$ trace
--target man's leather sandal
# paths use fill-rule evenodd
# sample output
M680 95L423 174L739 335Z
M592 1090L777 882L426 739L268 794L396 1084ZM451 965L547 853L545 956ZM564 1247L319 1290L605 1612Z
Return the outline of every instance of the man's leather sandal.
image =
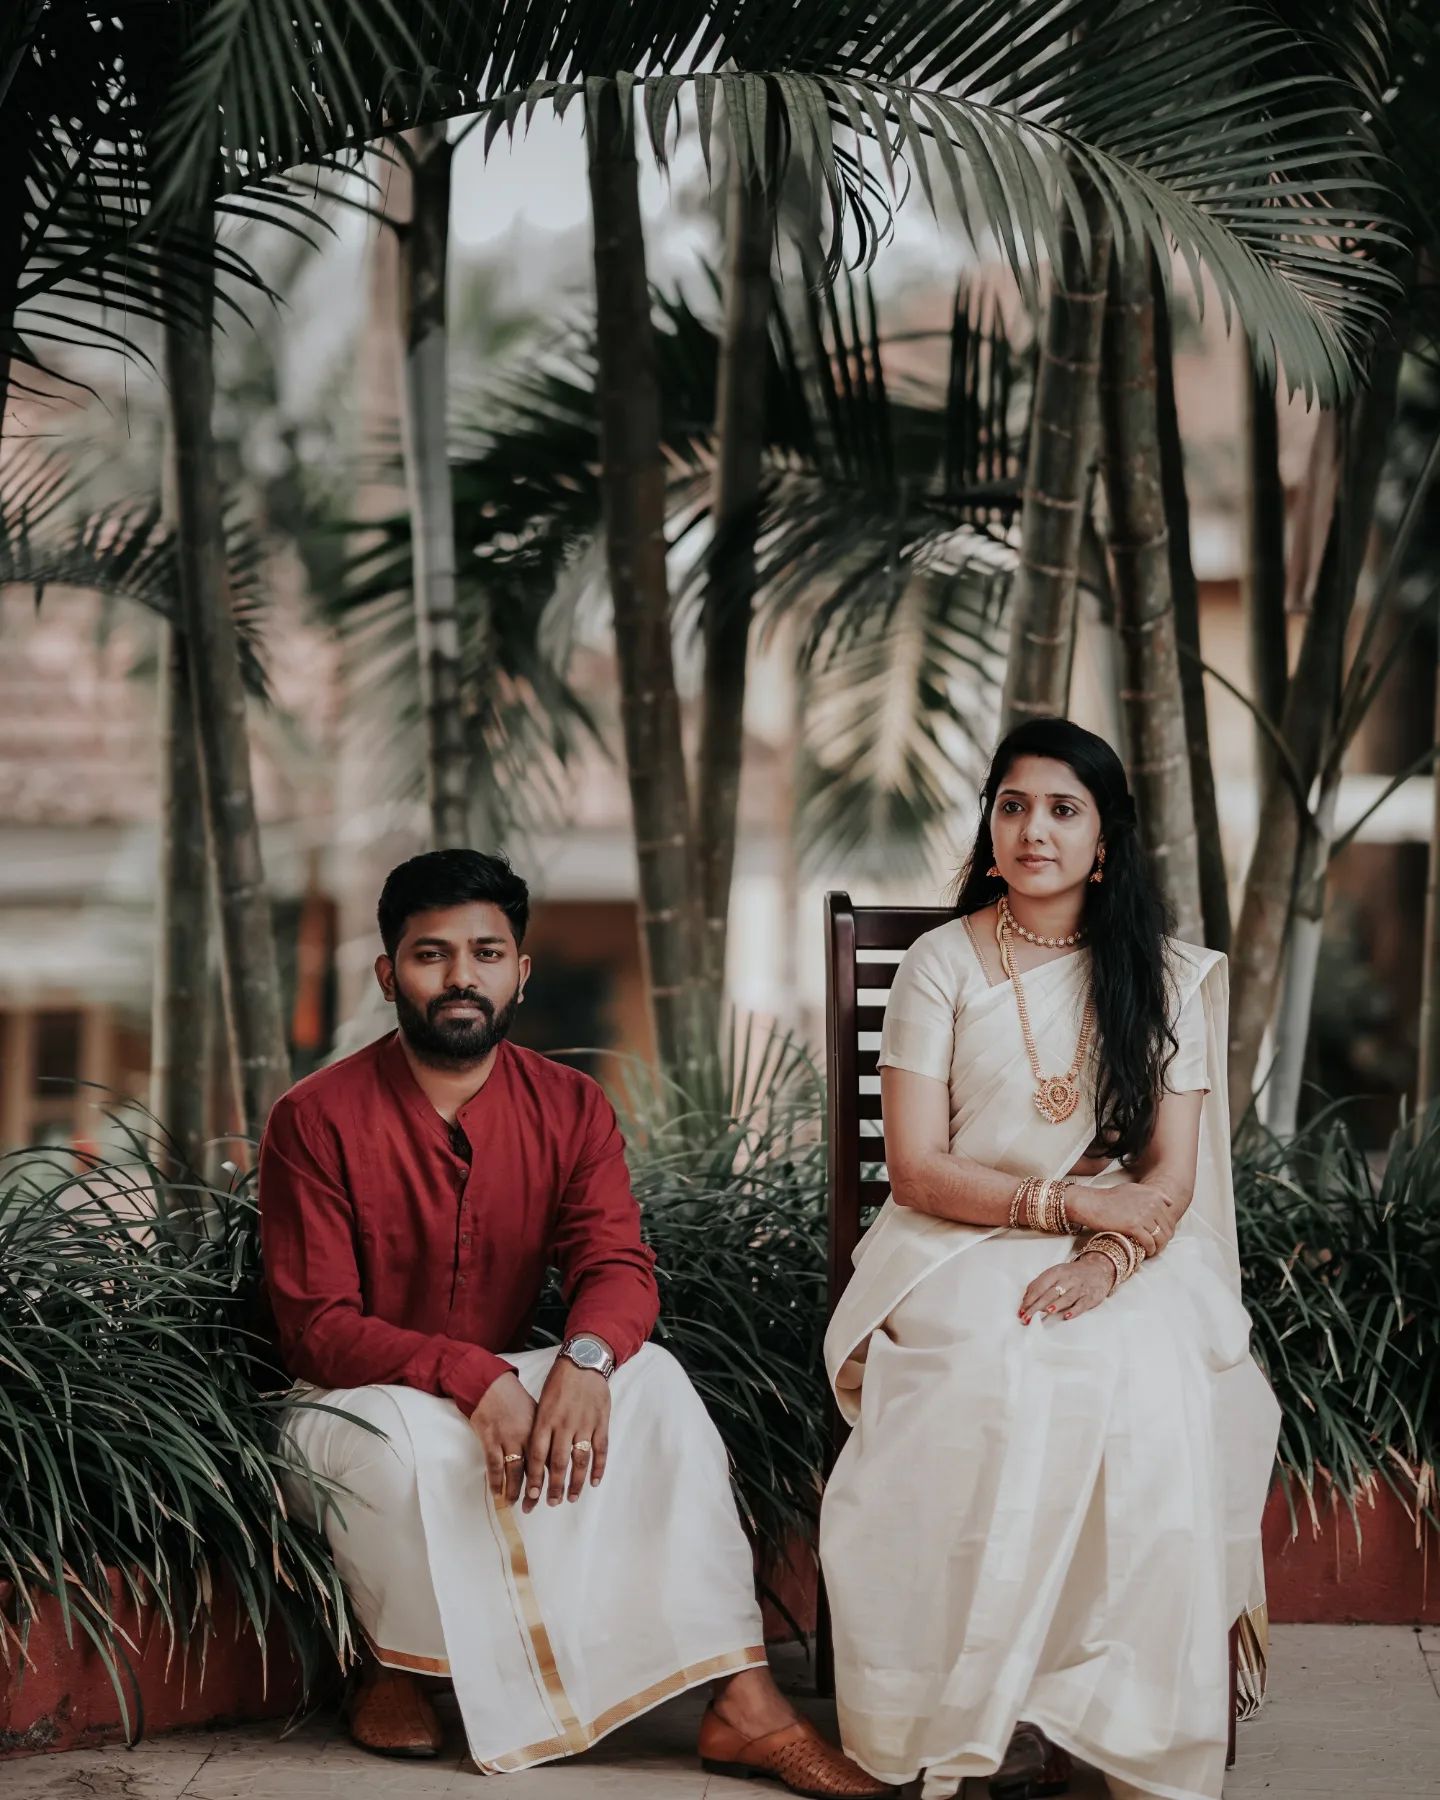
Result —
M702 1766L707 1772L750 1779L779 1780L791 1793L813 1800L877 1800L896 1791L873 1778L825 1740L812 1724L802 1720L755 1739L747 1739L707 1708L699 1733L699 1750Z
M434 1709L416 1677L404 1671L381 1667L366 1671L350 1697L346 1714L349 1734L355 1743L374 1753L398 1758L419 1759L438 1757L443 1745L443 1732Z

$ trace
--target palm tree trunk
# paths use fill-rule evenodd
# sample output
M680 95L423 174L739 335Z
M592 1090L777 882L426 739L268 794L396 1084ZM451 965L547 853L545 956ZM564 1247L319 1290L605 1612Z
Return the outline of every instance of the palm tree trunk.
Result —
M1285 500L1279 468L1278 421L1274 378L1261 375L1247 346L1244 384L1246 471L1244 484L1245 554L1243 592L1248 628L1251 686L1255 704L1272 723L1278 724L1284 705L1288 676L1286 616ZM1274 748L1264 731L1255 726L1257 778L1263 783L1273 772Z
M756 581L756 552L766 408L765 379L771 299L771 255L775 224L773 200L759 181L745 181L737 155L731 158L727 199L724 311L717 378L717 453L711 504L713 538L703 621L705 656L695 826L704 937L704 981L709 1001L717 1004L723 992L728 918L736 841L748 655Z
M1437 632L1436 685L1434 735L1438 755L1431 776L1433 797L1432 828L1428 856L1419 1034L1419 1060L1416 1099L1417 1123L1440 1096L1440 632Z
M663 1067L682 1067L693 1047L692 1020L699 947L690 818L674 664L665 539L665 480L662 460L659 379L646 268L632 122L614 87L607 83L597 92L586 122L595 265L597 379L607 563L613 604L624 743L637 853L642 944L657 1045Z
M1340 779L1338 765L1326 770L1314 814L1304 831L1275 1032L1275 1054L1264 1094L1264 1111L1267 1128L1279 1138L1290 1138L1296 1131L1323 930L1327 871L1333 837Z
M1193 801L1171 583L1157 416L1155 317L1146 258L1134 254L1115 261L1110 275L1111 295L1105 314L1100 391L1101 430L1121 663L1121 707L1127 756L1143 841L1173 914L1178 936L1194 942L1203 932Z
M1150 275L1154 311L1157 384L1157 426L1169 556L1170 577L1194 812L1200 902L1205 945L1228 954L1231 936L1228 885L1211 751L1200 637L1200 605L1191 549L1190 514L1175 390L1173 348L1168 299L1158 262L1151 256Z
M470 784L464 732L452 490L447 438L448 362L446 291L453 150L444 121L406 132L403 151L409 168L412 203L409 221L398 227L404 465L412 520L414 611L424 729L426 784L432 846L461 846L470 838ZM477 666L488 667L491 660L481 646Z
M1298 777L1299 794L1277 764L1262 784L1257 830L1232 948L1229 1071L1230 1117L1238 1123L1249 1108L1261 1043L1273 1009L1295 895L1309 799L1335 720L1343 662L1343 649L1386 444L1395 409L1401 350L1393 337L1377 354L1369 383L1352 404L1343 427L1340 474L1325 550L1293 675L1288 682L1280 729Z
M211 900L202 786L188 655L183 633L172 625L163 629L159 689L160 791L160 853L157 888L156 947L152 1001L150 1108L173 1150L173 1160L180 1172L201 1170L206 1132L206 1079L209 1032L209 931Z
M245 1132L258 1138L272 1103L290 1082L274 934L265 880L251 775L246 710L237 631L229 593L220 488L211 425L213 394L213 290L201 309L204 317L166 326L165 363L173 449L179 584L204 787L208 842L216 873L221 929L221 959L231 1061Z
M1028 717L1066 712L1075 632L1078 552L1091 481L1096 438L1095 392L1103 323L1110 232L1104 209L1090 184L1078 170L1075 178L1084 184L1092 243L1088 259L1068 214L1062 223L1062 256L1053 276L1037 375L1021 521L1019 561L1010 596L1011 632L1002 708L1003 730Z

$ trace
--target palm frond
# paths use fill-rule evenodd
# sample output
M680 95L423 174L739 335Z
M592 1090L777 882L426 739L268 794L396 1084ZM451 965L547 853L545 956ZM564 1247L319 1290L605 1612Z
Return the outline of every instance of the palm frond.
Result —
M779 419L759 542L760 613L766 622L799 607L812 645L845 620L857 623L868 609L892 604L914 571L946 562L958 540L975 533L1001 535L1020 507L1034 347L1011 336L997 308L962 282L954 299L949 332L882 334L873 295L848 282L841 293L807 294L803 347L777 319L779 378L775 404Z
M548 595L533 579L492 580L482 558L472 555L458 563L457 592L465 730L475 793L497 835L564 825L568 818L569 768L583 740L598 741L598 726L567 677L568 652L548 626ZM371 722L368 734L377 762L390 768L390 799L416 799L421 789L419 673L409 581L408 522L391 521L384 545L362 552L325 610L339 629L349 672L349 688L359 716Z
M984 539L951 541L952 567L913 572L890 603L875 605L857 619L836 621L811 642L805 694L798 821L802 862L812 869L842 866L879 878L930 869L952 846L938 841L955 820L965 783L978 788L986 750L993 736L997 697L1004 667L1004 638L998 617L998 590L1008 577L1011 558Z
M233 243L173 216L158 230L155 212L155 130L174 70L180 9L164 0L131 0L103 8L79 1L45 7L13 45L8 93L0 110L0 149L7 171L6 198L0 202L0 357L63 384L68 379L60 352L105 350L149 363L155 327L204 318L207 295L218 283L226 309L243 317L243 295L270 301L276 298L251 261ZM257 179L247 193L218 201L220 218L259 220L314 241L324 222L324 160L305 187L278 172ZM20 391L49 392L49 388L16 381Z
M392 0L322 0L297 16L286 0L212 0L191 40L156 138L172 172L165 191L205 192L217 166L224 187L237 187L425 118L484 112L488 139L522 128L539 106L587 108L604 81L639 99L654 155L666 163L683 123L692 120L707 154L720 98L741 168L772 182L798 157L828 196L832 272L851 246L864 261L883 243L894 207L912 180L932 204L947 192L978 249L996 248L1032 292L1040 263L1055 256L1061 206L1086 230L1073 165L1101 192L1119 243L1154 247L1166 268L1177 246L1198 284L1202 263L1252 336L1260 363L1327 402L1350 390L1366 343L1395 289L1383 266L1396 235L1363 106L1379 55L1336 57L1325 74L1283 63L1308 40L1272 7L1214 0L866 0L817 0L793 9L748 0L621 9L583 0L531 0L403 10Z
M0 583L32 588L39 606L47 588L75 588L95 592L108 599L141 606L173 626L181 617L174 533L157 499L122 500L88 510L86 460L66 447L31 438L11 453L0 473ZM227 527L229 589L241 638L242 666L249 692L264 700L268 686L261 657L261 639L267 607L263 542L248 522L233 516Z

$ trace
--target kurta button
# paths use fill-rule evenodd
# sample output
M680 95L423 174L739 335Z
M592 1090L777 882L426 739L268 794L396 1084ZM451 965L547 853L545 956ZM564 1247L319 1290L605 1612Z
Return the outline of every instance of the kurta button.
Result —
M468 1246L471 1241L471 1235L468 1233L462 1233L459 1240L462 1246Z
M458 1277L458 1285L465 1285L467 1281L466 1275L462 1273Z

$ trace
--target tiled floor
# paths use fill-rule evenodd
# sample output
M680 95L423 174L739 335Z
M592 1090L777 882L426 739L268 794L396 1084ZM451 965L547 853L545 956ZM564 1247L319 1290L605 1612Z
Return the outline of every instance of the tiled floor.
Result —
M1355 1627L1282 1627L1275 1632L1271 1700L1261 1718L1241 1729L1239 1766L1226 1783L1225 1800L1436 1800L1440 1781L1440 1631ZM311 1720L281 1741L275 1727L164 1737L130 1750L83 1752L0 1763L0 1800L460 1800L479 1800L479 1777L461 1756L458 1723L451 1714L453 1755L432 1764L394 1764L370 1757L352 1747L331 1715ZM610 1737L584 1758L497 1780L494 1800L736 1800L780 1791L705 1775L693 1758L694 1733L704 1694L684 1696ZM1089 1773L1075 1783L1075 1800L1103 1800L1104 1786ZM798 1687L804 1674L794 1660L782 1664L782 1679ZM984 1800L984 1784L972 1782L966 1800ZM810 1702L806 1708L828 1725L827 1708Z

